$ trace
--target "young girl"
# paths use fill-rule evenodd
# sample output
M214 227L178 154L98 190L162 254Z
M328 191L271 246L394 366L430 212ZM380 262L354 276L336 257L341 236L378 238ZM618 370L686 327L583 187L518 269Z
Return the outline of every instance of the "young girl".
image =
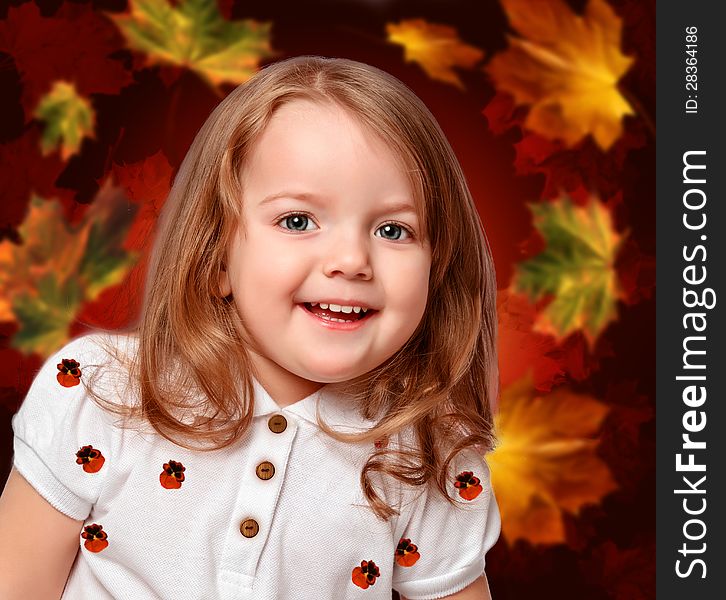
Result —
M432 115L405 85L378 69L348 60L301 57L270 65L229 95L208 118L183 161L166 204L150 267L142 317L132 332L90 334L72 341L44 364L14 421L14 467L0 504L0 598L111 598L390 599L395 589L405 598L489 599L483 557L499 536L500 520L484 456L493 439L490 404L498 393L494 268L481 225L458 162Z

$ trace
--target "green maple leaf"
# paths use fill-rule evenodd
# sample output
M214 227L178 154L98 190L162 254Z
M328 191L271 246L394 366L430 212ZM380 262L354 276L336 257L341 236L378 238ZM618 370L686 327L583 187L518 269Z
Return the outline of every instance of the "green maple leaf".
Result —
M24 294L14 299L13 310L21 326L12 341L12 346L26 353L37 353L45 357L50 355L64 344L68 339L68 329L83 298L83 293L76 280L70 279L65 282L59 281L54 273L48 273L38 281L36 294Z
M41 151L45 155L60 147L61 159L66 160L72 155L78 152L82 140L84 136L93 137L95 114L89 101L84 98L77 93L73 84L57 80L49 93L42 97L33 115L46 123L41 138Z
M546 242L545 250L533 258L518 265L513 285L514 291L524 293L533 301L552 294L552 299L535 323L533 329L562 339L573 331L581 330L591 345L605 326L616 317L616 303L621 294L614 265L617 252L623 237L614 230L609 211L599 202L593 199L584 207L575 206L568 197L555 202L528 205L534 216L534 224Z
M0 243L0 320L16 320L21 326L11 342L13 346L23 351L47 356L68 340L68 329L84 302L95 300L103 290L121 282L137 259L136 254L124 251L123 243L135 213L135 206L129 204L123 195L112 189L104 188L76 226L68 226L58 202L33 198L27 217L19 229L23 244L16 245L6 240Z
M123 248L123 244L135 214L135 205L130 205L122 194L109 192L96 199L86 216L90 226L85 251L78 267L78 276L84 288L86 300L94 300L106 288L120 283L138 258L135 253L128 253Z
M215 0L182 0L174 8L165 0L129 0L131 15L118 16L109 14L125 36L131 48L144 52L152 63L165 63L178 65L194 70L215 86L223 82L238 84L247 80L257 71L260 59L273 55L269 39L271 23L260 23L252 20L228 21L220 14Z

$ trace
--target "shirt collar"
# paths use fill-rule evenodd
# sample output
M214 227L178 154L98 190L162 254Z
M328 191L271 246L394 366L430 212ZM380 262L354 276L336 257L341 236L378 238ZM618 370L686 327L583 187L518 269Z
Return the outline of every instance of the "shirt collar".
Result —
M253 377L254 399L254 418L275 413L286 414L293 414L317 426L316 409L319 408L323 421L334 429L345 432L357 432L366 430L375 426L376 421L364 418L360 413L354 401L343 393L339 384L326 384L320 389L306 397L288 406L281 408L258 381Z

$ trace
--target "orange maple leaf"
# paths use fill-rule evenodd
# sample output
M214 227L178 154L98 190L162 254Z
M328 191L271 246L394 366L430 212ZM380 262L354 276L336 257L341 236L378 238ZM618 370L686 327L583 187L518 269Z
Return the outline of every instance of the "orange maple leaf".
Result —
M11 321L16 319L12 307L13 298L20 295L37 296L37 281L50 274L62 284L74 275L83 256L90 232L90 223L85 223L73 231L66 227L59 203L34 197L29 204L27 216L19 229L20 236L25 242L20 246L6 240L0 243L0 321Z
M502 0L509 22L521 37L509 36L509 49L493 58L487 69L498 87L512 94L518 104L530 104L531 108L525 121L526 127L549 138L562 140L571 147L589 133L603 150L607 150L622 134L622 117L635 112L617 88L618 82L634 60L620 52L621 21L604 0L590 0L582 17L573 13L562 0L549 0L538 2L536 8L527 0Z
M603 404L591 397L560 388L545 396L537 396L530 374L503 390L496 422L499 445L488 457L492 472L492 480L502 515L503 534L510 543L519 538L536 543L558 543L565 540L562 511L577 513L582 506L600 501L603 496L617 487L607 466L596 454L598 430L609 409Z
M446 25L429 23L423 19L407 19L396 24L390 23L386 25L386 31L390 42L402 45L404 49L404 54L406 62L417 62L431 78L451 84L463 89L464 85L453 69L455 67L472 68L483 58L484 54L482 50L462 42L454 28Z

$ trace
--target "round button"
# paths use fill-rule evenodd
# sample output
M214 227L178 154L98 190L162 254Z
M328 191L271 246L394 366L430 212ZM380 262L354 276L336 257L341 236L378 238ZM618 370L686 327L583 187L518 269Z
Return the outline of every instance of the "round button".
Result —
M267 480L271 479L274 475L275 471L275 467L272 463L268 461L264 461L258 465L256 469L256 473L259 478L263 480Z
M259 526L257 522L253 519L247 519L242 522L240 526L240 530L243 536L247 538L252 538L257 534L259 530Z
M287 421L284 416L280 414L276 414L271 417L268 422L268 426L271 431L275 433L280 433L284 432L287 426Z

